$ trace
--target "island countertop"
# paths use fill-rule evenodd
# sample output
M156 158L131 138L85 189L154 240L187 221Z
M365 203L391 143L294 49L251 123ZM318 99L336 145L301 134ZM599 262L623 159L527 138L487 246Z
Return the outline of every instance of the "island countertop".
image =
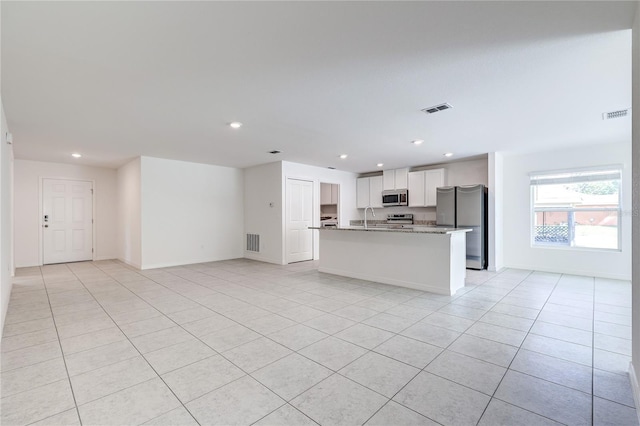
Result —
M389 232L435 234L449 234L463 232L469 232L473 229L467 228L453 228L430 226L410 226L405 228L397 227L372 226L367 228L360 226L350 226L346 227L310 227L307 229L316 229L324 231L356 231L379 232Z
M437 293L451 295L465 285L466 243L468 228L452 228L414 225L414 227L370 227L366 228L357 226L341 227L309 227L319 230L319 271L331 274Z

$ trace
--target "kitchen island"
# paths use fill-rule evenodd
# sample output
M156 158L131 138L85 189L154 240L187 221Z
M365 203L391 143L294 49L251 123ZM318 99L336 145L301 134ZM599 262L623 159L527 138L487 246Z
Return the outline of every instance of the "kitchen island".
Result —
M383 283L452 296L457 290L465 285L466 267L466 241L465 234L469 229L416 226L412 228L374 227L340 227L324 228L310 227L310 229L319 229L320 264L319 271L326 273Z

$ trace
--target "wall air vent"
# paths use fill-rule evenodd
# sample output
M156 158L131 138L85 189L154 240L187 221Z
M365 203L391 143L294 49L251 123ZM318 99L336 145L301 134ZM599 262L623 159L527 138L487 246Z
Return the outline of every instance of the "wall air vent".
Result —
M622 109L624 110L620 110L603 113L603 120L607 120L616 118L620 118L628 116L629 114L630 109Z
M246 234L247 238L246 249L247 251L258 252L260 251L260 238L259 234Z
M446 103L442 103L444 104L441 104L426 108L425 108L420 111L427 113L427 114L431 114L452 108L451 104Z
M271 150L273 151L269 151L268 153L273 154L279 154L282 152L278 150Z

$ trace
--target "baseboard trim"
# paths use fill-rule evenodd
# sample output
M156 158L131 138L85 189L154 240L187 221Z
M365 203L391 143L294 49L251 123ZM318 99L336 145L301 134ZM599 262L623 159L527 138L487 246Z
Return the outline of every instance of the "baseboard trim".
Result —
M629 275L600 273L584 270L576 270L555 268L537 267L530 265L522 265L510 264L512 265L507 265L502 269L518 269L542 272L556 273L560 274L575 275L608 279L612 279L626 281L631 281L631 276Z
M267 257L260 256L259 254L254 254L250 252L245 252L244 257L245 258L251 260L253 260L267 263L279 265L284 265L280 259L274 259Z
M640 407L640 389L634 367L632 361L629 364L629 376L633 394L634 402L636 407ZM638 420L640 424L640 409L637 409L636 412Z
M373 276L367 274L324 267L320 266L318 269L319 272L324 273L354 278L369 281L403 287L450 296L451 294L449 290L442 287L434 286L395 279L387 277Z
M243 258L240 256L234 256L219 258L213 258L193 260L186 261L172 262L164 262L152 264L145 264L139 269L144 270L163 268L175 267L205 263L224 261Z
M139 270L141 270L141 266L140 265L122 258L118 258L116 259L122 262Z
M95 258L94 261L114 260L116 260L114 259L120 260L113 256L99 256Z

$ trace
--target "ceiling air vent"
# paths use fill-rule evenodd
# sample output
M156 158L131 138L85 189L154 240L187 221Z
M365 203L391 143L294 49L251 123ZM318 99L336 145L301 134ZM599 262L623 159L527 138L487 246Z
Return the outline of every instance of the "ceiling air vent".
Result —
M278 150L277 150L273 150L268 152L271 154L278 154L282 152Z
M420 110L428 114L432 114L441 111L449 109L453 108L452 107L449 103L445 103L437 105Z
M612 119L625 117L629 115L629 113L630 109L622 109L624 110L620 110L603 113L603 120L607 120Z

